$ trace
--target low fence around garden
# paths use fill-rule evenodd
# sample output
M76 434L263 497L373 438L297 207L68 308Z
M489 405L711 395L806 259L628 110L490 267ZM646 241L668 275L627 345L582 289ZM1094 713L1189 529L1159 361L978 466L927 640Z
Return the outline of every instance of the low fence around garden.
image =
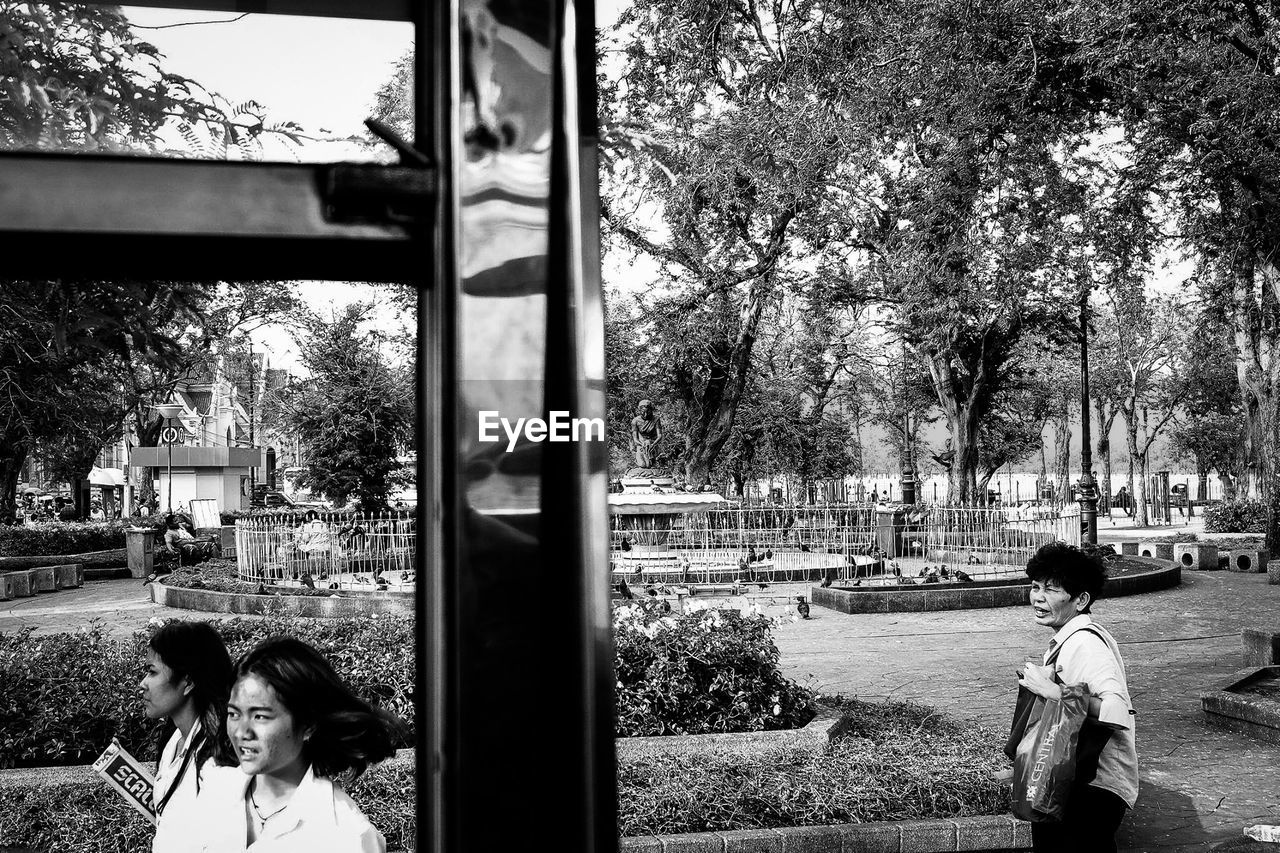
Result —
M1078 506L1062 508L1043 506L982 508L923 504L901 507L853 504L711 510L681 514L614 515L611 520L610 558L612 573L624 577L632 574L654 582L804 581L828 577L844 580L872 574L916 573L930 564L949 565L976 579L1006 575L1023 566L1039 547L1054 540L1079 545L1082 539Z
M270 514L236 519L237 573L243 581L281 586L307 586L309 581L318 589L411 589L415 578L415 518L411 512L391 512L372 514L321 512L311 521L301 514Z

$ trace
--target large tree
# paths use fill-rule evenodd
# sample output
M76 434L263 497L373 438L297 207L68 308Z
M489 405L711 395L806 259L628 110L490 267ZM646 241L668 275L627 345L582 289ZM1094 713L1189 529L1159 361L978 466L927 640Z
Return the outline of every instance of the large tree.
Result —
M287 420L300 439L304 472L299 482L339 505L355 497L365 511L386 509L391 493L411 480L411 472L398 458L413 445L414 403L412 370L391 362L383 352L388 336L371 324L371 304L353 302L329 320L314 316L305 322L299 341L303 364L311 376L291 387L285 403Z

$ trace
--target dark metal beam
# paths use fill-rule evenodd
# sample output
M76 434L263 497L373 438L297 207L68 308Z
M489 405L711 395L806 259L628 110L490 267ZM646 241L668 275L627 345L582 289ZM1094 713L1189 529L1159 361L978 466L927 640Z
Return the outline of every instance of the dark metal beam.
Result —
M207 279L284 277L353 280L409 280L421 272L423 260L404 225L335 221L334 205L365 215L371 206L358 190L360 184L382 193L390 167L337 165L279 165L66 155L0 154L0 245L8 247L5 278L48 278L49 259L58 258L58 274L67 278L80 275ZM430 175L406 171L406 180L418 180L426 193ZM404 198L388 197L388 203L404 204Z

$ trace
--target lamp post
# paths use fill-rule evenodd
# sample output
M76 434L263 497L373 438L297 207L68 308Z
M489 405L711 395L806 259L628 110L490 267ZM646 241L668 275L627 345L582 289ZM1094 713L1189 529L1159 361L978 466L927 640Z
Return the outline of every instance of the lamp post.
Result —
M901 462L902 470L901 481L902 503L910 505L916 502L915 486L912 456L909 411L907 405L907 350L905 340L903 346L903 391L902 398L904 413L904 441Z
M1082 435L1080 493L1082 543L1092 545L1097 544L1097 490L1092 471L1088 359L1088 302L1089 288L1086 284L1082 289L1080 308L1081 346L1081 391Z
M153 405L152 409L165 420L165 426L161 432L161 436L167 446L168 468L167 512L172 515L172 446L177 437L175 428L171 424L172 420L180 415L184 408L180 404Z

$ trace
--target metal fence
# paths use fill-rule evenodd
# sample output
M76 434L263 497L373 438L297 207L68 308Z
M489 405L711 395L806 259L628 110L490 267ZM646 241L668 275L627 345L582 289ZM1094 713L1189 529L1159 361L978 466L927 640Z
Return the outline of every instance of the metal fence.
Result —
M236 523L237 572L243 581L281 586L305 586L309 583L320 589L411 590L415 579L415 523L413 513L391 512L367 515L357 513L319 512L316 518L308 520L304 514L264 514L238 519Z
M1079 508L1027 507L986 508L920 504L897 511L869 504L829 505L710 510L685 514L613 515L610 546L612 572L617 576L664 583L809 580L828 576L837 581L866 576L922 576L934 571L959 569L974 580L1017 573L1039 546L1055 540L1080 545L1081 535Z

